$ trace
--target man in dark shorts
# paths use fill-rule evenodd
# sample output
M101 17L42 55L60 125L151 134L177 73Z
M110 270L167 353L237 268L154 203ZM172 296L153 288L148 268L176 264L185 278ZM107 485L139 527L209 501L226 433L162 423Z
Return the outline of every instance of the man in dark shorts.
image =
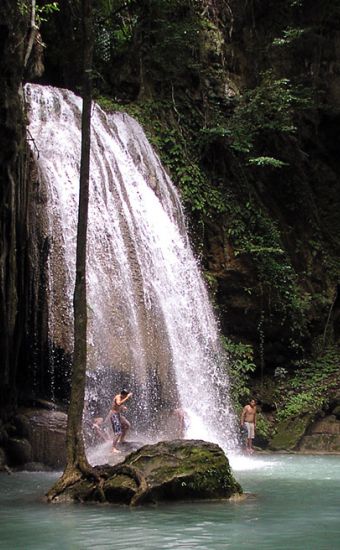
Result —
M112 453L120 452L117 448L118 443L123 443L127 432L130 428L130 424L126 418L120 412L128 409L124 404L131 396L132 398L132 393L130 393L124 388L120 393L116 395L113 401L111 415L110 417L114 436L113 437Z

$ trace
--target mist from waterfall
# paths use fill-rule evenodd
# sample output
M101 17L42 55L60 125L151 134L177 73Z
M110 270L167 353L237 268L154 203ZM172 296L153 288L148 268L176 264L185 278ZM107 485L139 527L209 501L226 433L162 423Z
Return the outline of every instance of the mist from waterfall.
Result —
M203 279L188 240L185 220L177 192L163 168L139 124L127 114L119 113L108 115L94 105L92 115L91 166L87 264L88 312L88 362L86 402L92 416L105 416L114 395L124 386L134 391L128 416L134 428L134 437L141 441L170 438L176 434L171 420L175 407L184 410L186 419L186 437L217 441L226 451L237 448L236 425L229 397L226 361L220 346L218 328ZM39 171L39 193L49 215L37 221L49 242L49 335L53 346L72 352L73 344L72 302L75 277L76 240L79 188L81 100L70 91L30 84L24 89L29 107L29 143Z

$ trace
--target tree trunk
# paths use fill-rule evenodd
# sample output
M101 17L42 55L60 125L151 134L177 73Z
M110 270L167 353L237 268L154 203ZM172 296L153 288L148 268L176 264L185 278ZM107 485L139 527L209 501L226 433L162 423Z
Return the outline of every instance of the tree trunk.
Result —
M93 41L92 24L92 0L82 0L83 52L83 84L82 93L83 99L82 120L80 184L77 237L76 270L76 278L74 296L74 348L71 395L68 413L67 438L67 465L62 476L47 494L48 500L52 500L68 486L72 484L84 475L97 477L87 461L84 445L82 422L86 376L87 354L87 310L86 287L86 260L89 190L90 158L91 126L92 80L91 72L92 68Z

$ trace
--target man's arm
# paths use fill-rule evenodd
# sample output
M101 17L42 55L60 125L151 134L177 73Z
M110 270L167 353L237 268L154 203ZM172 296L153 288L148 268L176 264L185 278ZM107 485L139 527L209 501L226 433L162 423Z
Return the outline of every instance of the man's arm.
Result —
M244 423L244 418L246 411L246 407L244 407L241 414L241 418L240 421L242 427Z
M132 395L132 393L129 393L126 397L122 398L120 395L117 397L116 398L116 402L118 406L120 406L126 402Z

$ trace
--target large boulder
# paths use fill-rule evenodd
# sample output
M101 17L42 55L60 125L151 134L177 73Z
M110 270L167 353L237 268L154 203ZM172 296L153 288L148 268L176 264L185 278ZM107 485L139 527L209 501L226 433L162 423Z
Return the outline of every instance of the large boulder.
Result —
M11 465L21 465L25 463L30 461L32 457L32 449L31 445L27 439L23 439L14 437L9 439L6 445L6 454L8 455Z
M147 445L127 456L124 461L114 466L97 467L96 470L103 480L100 484L90 480L82 480L68 489L56 500L101 501L124 504L137 505L167 500L226 499L242 493L242 489L232 475L227 457L218 445L198 440L175 440L151 445Z
M309 430L307 435L304 436L299 445L299 450L303 452L340 452L340 423L335 414L333 414L318 420L313 424Z
M300 417L285 419L278 424L276 433L269 443L269 448L274 451L288 450L287 451L295 450L306 432L311 421L311 415L306 414Z
M30 459L25 460L25 462L33 461L42 463L53 468L62 469L66 462L66 437L67 415L60 411L55 411L44 409L26 409L21 412L21 416L27 420L21 424L23 424L28 433L27 437L32 447L32 455Z

